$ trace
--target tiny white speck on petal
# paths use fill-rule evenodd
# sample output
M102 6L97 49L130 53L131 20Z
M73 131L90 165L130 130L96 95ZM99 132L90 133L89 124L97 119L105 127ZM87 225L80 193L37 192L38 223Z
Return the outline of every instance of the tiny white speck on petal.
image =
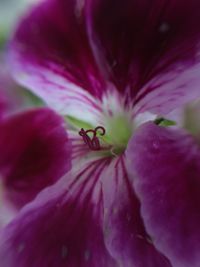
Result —
M153 145L154 150L158 150L159 148L160 143L158 141L154 141L152 145Z
M128 222L130 222L131 218L131 215L127 213L126 217Z
M88 250L86 250L84 254L85 261L88 261L90 257L90 251Z
M104 236L107 237L109 236L110 232L110 228L106 227L104 230Z
M68 254L68 250L66 246L62 246L61 253L62 259L65 259L66 258Z
M20 243L17 248L18 253L21 253L24 249L25 247L25 243Z
M114 214L117 214L118 212L118 210L115 206L112 210L113 215Z
M169 24L165 22L164 22L160 25L159 30L159 32L164 33L168 32L170 28Z

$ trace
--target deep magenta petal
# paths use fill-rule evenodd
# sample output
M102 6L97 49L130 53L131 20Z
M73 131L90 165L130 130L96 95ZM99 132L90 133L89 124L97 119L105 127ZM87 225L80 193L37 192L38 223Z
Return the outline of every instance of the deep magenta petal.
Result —
M159 113L170 110L178 104L185 102L187 97L193 98L200 95L199 84L200 71L199 48L200 35L199 31L200 21L199 11L200 7L200 2L197 0L185 1L179 0L175 1L159 0L127 0L123 1L109 0L87 0L87 19L90 39L96 59L105 75L115 84L119 91L126 95L135 99L134 103L139 105L137 108L142 112L148 110Z
M127 156L130 161L129 171L134 175L134 183L135 189L141 203L141 212L146 228L157 248L160 251L169 258L173 266L178 267L199 267L200 257L199 251L200 249L200 233L199 229L200 219L200 203L199 199L200 193L200 179L199 175L200 171L200 149L197 140L183 131L179 130L172 130L149 123L141 127L131 140L128 147Z
M0 172L2 176L7 197L16 205L20 206L33 199L37 193L47 186L54 183L58 179L71 168L71 144L68 140L68 136L64 127L62 118L49 109L44 108L27 111L11 117L3 121L0 125Z
M101 96L103 88L105 88L102 83L103 82L100 76L89 45L85 25L85 20L83 16L84 10L84 5L81 7L81 1L69 0L52 0L48 1L43 1L28 14L21 22L15 34L14 39L11 43L11 53L17 57L12 60L18 59L18 71L28 75L32 75L32 84L27 85L32 88L34 81L34 76L40 76L46 70L65 80L67 91L67 83L75 84L79 87L83 88L97 97ZM23 80L19 73L18 80ZM37 88L32 89L37 92ZM46 83L50 82L48 79ZM58 90L63 88L57 88Z
M25 85L41 97L52 107L63 114L73 115L79 110L78 117L82 119L81 114L86 111L88 115L101 110L98 101L105 92L117 89L123 95L126 103L130 101L135 105L135 114L147 111L166 114L176 107L200 96L199 84L200 70L199 45L200 36L199 31L200 19L199 15L200 1L194 0L185 2L181 1L154 0L150 2L148 0L140 1L90 0L84 1L66 0L45 0L32 10L22 21L18 28L10 45L9 56L14 76L21 84Z
M16 219L2 231L0 241L0 263L1 267L26 267L28 266L41 267L119 267L107 250L104 243L104 235L102 227L103 213L103 207L101 187L98 181L101 173L107 162L100 160L86 165L76 173L70 173L55 185L44 191L37 197L35 201L25 207Z
M114 161L112 165L104 175L103 192L105 215L104 227L105 235L105 241L107 248L112 256L119 262L119 266L128 267L138 266L141 267L171 267L171 265L167 259L155 248L153 243L145 229L140 213L140 204L135 194L132 183L129 178L123 157Z

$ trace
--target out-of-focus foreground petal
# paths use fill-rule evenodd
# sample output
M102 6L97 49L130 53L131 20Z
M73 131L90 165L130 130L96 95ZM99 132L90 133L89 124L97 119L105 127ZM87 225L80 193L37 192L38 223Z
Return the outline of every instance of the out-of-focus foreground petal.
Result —
M141 212L146 228L157 248L160 251L169 258L173 266L178 267L199 267L200 257L199 251L200 249L200 232L199 228L200 220L200 175L200 148L197 140L183 131L179 130L172 130L149 123L141 127L132 139L129 144L127 155L130 161L130 173L136 172L134 183L135 189L141 203Z
M88 165L83 168L81 172L73 173L69 172L67 176L62 178L57 184L43 191L35 200L26 206L12 223L6 227L2 233L0 241L0 265L3 267L25 267L29 266L40 267L100 267L104 266L109 267L118 267L115 261L106 249L104 242L104 236L102 228L103 212L101 187L98 180L102 170L107 165L107 161L101 160Z
M2 121L0 125L0 172L2 176L6 196L16 205L19 206L23 205L33 199L40 190L56 181L66 172L71 168L71 144L68 139L66 131L64 127L62 118L49 109L45 108L40 108L17 114Z
M0 242L0 263L2 267L25 267L32 264L35 267L43 266L58 267L116 267L120 266L125 267L139 266L144 267L172 267L167 259L157 251L153 245L148 239L139 212L139 203L128 180L123 159L117 159L113 161L109 158L93 160L79 168L74 172L70 172L64 177L54 186L44 191L30 204L26 206L15 220L2 231ZM113 195L113 191L117 194Z

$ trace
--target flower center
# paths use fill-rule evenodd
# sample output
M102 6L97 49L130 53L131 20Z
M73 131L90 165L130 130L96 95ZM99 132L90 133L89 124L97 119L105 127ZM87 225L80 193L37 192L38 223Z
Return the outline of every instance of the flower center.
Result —
M133 123L128 117L123 114L113 117L109 117L105 120L106 134L104 140L107 144L109 144L111 148L110 151L112 155L118 155L123 153L127 146L129 140L133 132Z
M122 154L125 149L132 134L132 123L124 116L121 115L116 117L111 117L105 118L104 122L104 126L97 126L96 128L88 127L85 124L85 127L81 127L81 129L79 129L79 134L82 138L84 143L91 149L89 150L98 151L100 150L110 156Z
M133 121L129 115L122 112L116 115L108 116L103 116L102 125L94 126L84 121L68 116L67 117L67 121L73 130L75 130L76 134L81 136L83 142L88 146L91 151L96 151L103 156L116 156L122 154L125 150L130 139L134 131L138 126L146 121L154 121L155 124L166 127L170 126L175 125L175 122L167 119L150 114L143 114L143 117L140 116L138 119Z

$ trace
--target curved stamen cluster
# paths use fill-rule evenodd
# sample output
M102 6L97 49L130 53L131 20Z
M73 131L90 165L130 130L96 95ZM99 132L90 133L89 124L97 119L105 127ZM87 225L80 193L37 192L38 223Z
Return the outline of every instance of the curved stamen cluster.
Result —
M106 132L104 127L100 126L99 126L97 127L93 130L93 129L86 130L86 132L82 127L80 131L79 130L79 135L83 137L83 142L84 140L85 144L87 144L90 149L96 151L101 149L99 138L97 136L98 131L100 130L102 132L98 133L102 136L105 135L105 131ZM89 133L91 133L93 134L91 138L89 135Z

